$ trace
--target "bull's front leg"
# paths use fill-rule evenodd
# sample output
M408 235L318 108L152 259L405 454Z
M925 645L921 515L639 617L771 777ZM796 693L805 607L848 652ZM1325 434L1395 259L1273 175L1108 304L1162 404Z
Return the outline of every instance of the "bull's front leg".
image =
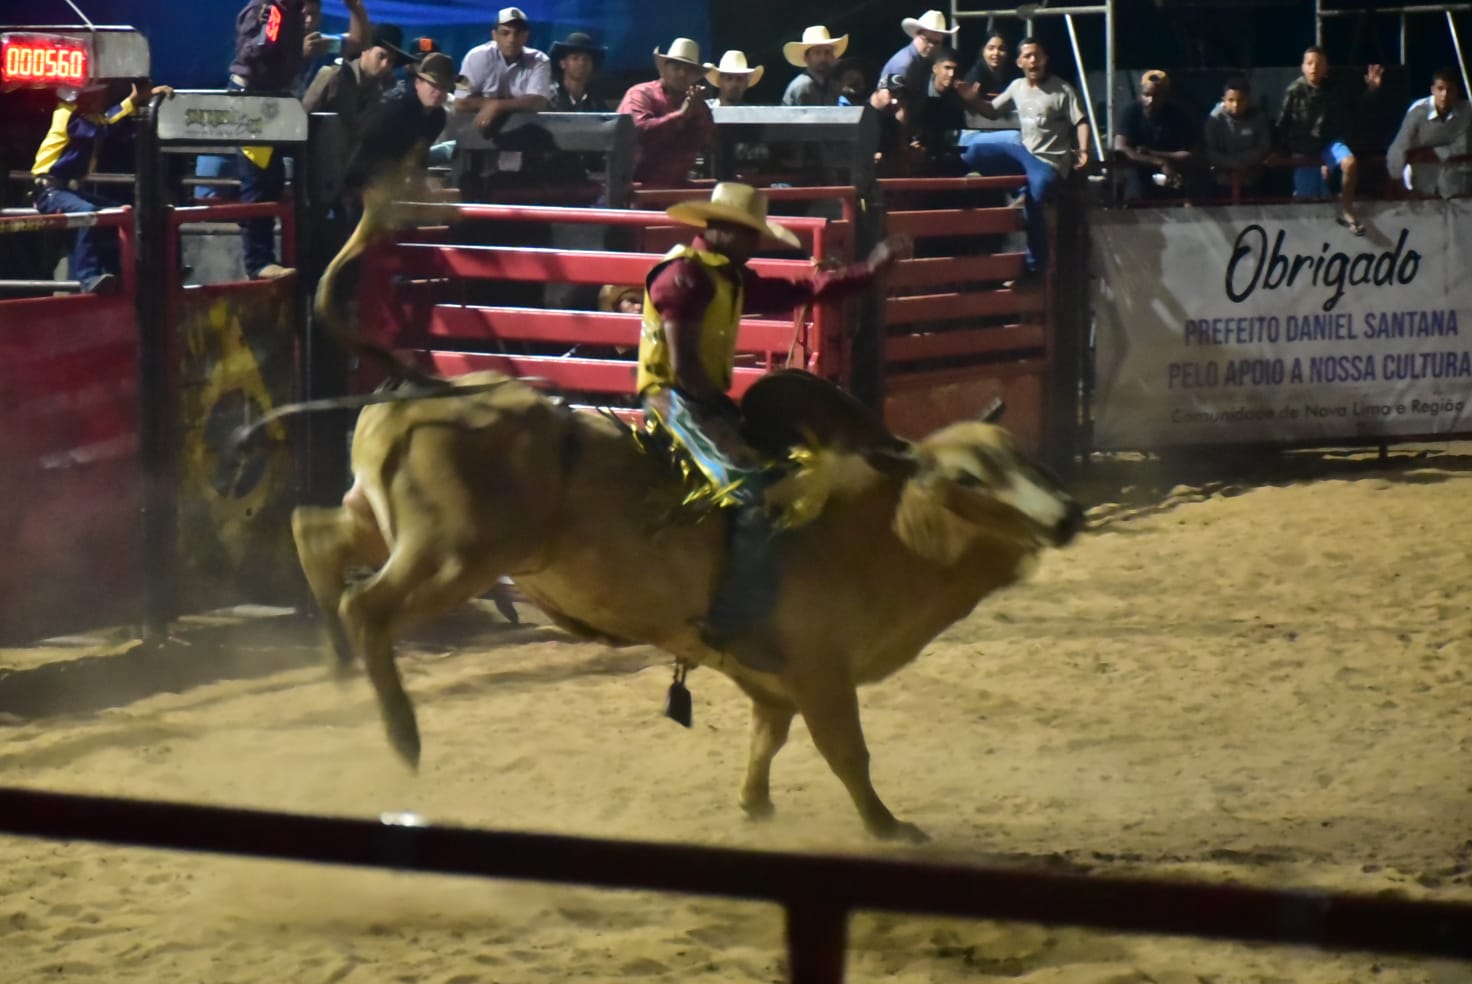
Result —
M741 789L740 804L745 813L753 820L769 819L775 810L770 795L770 768L774 757L787 741L791 722L797 710L795 706L785 701L778 701L752 693L753 704L751 742L746 775Z
M386 557L386 550L365 502L360 510L347 503L342 508L298 507L292 513L292 531L301 567L323 618L323 624L333 658L329 664L337 675L345 676L353 664L353 647L348 638L339 614L339 607L346 588L346 570L353 565L378 567Z
M869 769L869 754L862 734L856 688L832 663L794 667L790 679L791 688L817 748L847 789L869 833L879 839L924 842L930 838L917 826L896 818L884 804L872 786Z

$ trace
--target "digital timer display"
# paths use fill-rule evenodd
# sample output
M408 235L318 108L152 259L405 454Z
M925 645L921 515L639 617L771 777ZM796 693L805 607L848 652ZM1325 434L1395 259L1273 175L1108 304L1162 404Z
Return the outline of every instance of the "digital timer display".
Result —
M0 36L0 81L8 84L78 86L88 79L91 67L90 48L84 40L52 35L8 33Z

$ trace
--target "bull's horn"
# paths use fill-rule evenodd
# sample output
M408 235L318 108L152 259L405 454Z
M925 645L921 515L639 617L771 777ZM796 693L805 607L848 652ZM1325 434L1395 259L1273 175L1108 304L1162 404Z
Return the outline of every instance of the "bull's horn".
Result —
M1005 411L1005 402L999 397L995 397L976 415L980 421L986 423L992 423L1000 419L1003 415Z

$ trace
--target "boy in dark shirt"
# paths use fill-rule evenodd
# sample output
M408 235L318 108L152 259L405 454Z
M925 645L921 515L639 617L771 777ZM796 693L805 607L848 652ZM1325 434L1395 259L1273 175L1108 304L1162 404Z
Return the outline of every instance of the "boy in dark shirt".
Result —
M1152 70L1142 75L1139 99L1127 105L1121 114L1115 140L1115 152L1134 165L1121 168L1122 197L1126 202L1146 197L1162 197L1185 187L1185 173L1193 161L1193 150L1197 141L1196 128L1188 114L1173 100L1169 78L1164 71Z
M1279 136L1288 155L1314 158L1317 164L1296 168L1294 172L1294 198L1304 199L1329 197L1328 179L1336 168L1341 174L1341 215L1335 220L1358 237L1366 232L1354 213L1354 198L1358 175L1357 162L1348 145L1354 126L1354 107L1342 88L1329 82L1329 61L1323 49L1313 45L1305 50L1301 68L1302 76L1286 89L1278 124ZM1381 66L1371 66L1365 80L1369 93L1378 90L1382 76Z

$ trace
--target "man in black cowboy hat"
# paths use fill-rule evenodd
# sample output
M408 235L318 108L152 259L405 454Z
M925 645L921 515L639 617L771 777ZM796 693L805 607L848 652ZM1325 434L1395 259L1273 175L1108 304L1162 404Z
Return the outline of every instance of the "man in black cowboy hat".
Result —
M435 52L408 66L412 77L396 86L367 117L361 139L347 172L347 185L351 193L358 193L375 179L391 171L412 154L422 166L427 160L428 148L444 129L447 115L443 105L455 86L455 73L452 60L446 54Z
M356 146L364 114L382 98L396 67L413 59L402 47L403 37L401 29L393 25L381 24L373 26L370 42L357 57L321 69L312 81L302 101L307 112L335 112L340 118L348 149Z
M563 40L553 44L550 55L557 78L553 84L549 110L555 112L607 112L607 106L603 101L593 98L590 91L591 83L601 66L606 49L596 44L591 36L583 32L572 32Z

